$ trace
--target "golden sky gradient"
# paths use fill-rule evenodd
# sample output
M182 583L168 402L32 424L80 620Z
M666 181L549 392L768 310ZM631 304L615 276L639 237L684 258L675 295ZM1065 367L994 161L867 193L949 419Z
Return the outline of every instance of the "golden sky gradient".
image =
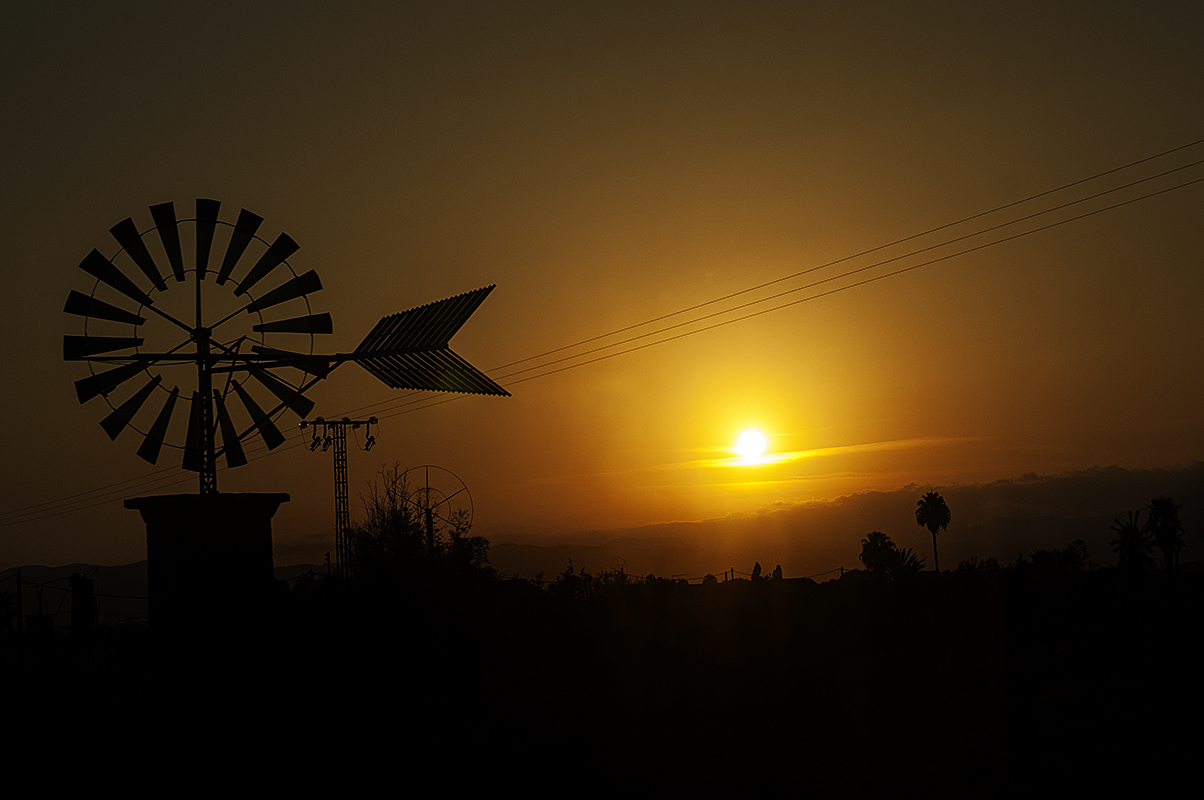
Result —
M512 391L514 397L410 398L349 365L311 392L316 415L375 414L383 419L377 449L350 454L352 500L381 463L442 465L461 476L473 492L476 530L495 541L568 541L574 532L712 518L873 489L971 482L1113 464L1143 469L1198 461L1204 453L1204 184L1196 184L885 279L579 367L573 365L759 311L1204 177L1204 145L797 278L512 367L496 368L743 291L1204 139L1204 63L1198 43L1204 12L1198 3L632 3L248 4L9 5L0 14L4 155L0 331L6 344L1 564L136 561L144 557L144 529L124 497L195 490L193 476L138 460L136 438L109 440L98 424L106 409L76 403L72 384L87 368L62 361L62 334L80 332L61 307L70 289L91 290L77 264L92 247L115 252L108 228L128 215L150 228L149 205L171 200L187 211L198 196L222 200L224 220L244 207L264 217L263 237L288 232L302 247L289 263L298 273L316 268L326 288L313 302L335 319L325 351L351 350L381 316L494 283L499 286L453 341L454 349ZM293 446L218 477L223 491L290 492L274 524L279 561L318 560L332 545L331 457ZM1180 172L920 255L905 255L1177 167ZM763 465L730 463L737 435L752 427L769 438ZM738 311L733 307L902 255L900 260ZM575 354L682 322L686 326L574 359ZM280 422L300 442L294 416Z

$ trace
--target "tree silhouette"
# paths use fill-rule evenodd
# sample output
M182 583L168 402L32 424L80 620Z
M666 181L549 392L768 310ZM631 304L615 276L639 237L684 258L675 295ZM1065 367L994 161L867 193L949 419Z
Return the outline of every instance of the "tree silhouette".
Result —
M1035 572L1047 575L1063 575L1081 573L1094 567L1086 543L1082 540L1074 540L1065 549L1039 550L1033 551L1029 556L1030 562Z
M974 575L981 576L990 574L997 575L1001 569L998 560L994 558L990 558L983 560L979 560L977 556L971 556L969 559L959 562L956 569L957 573L965 575Z
M938 529L946 529L951 520L951 513L944 499L937 492L928 492L918 502L915 516L917 524L928 529L932 535L934 550L934 563L936 571L939 572L939 559L936 534Z
M366 581L406 580L420 576L486 576L494 574L488 563L488 541L483 537L470 535L470 525L464 512L455 512L446 518L425 518L421 512L420 489L407 484L403 470L395 465L379 470L379 481L370 482L369 496L364 499L365 520L348 530L349 560L353 574Z
M1140 524L1140 510L1136 512L1129 511L1127 520L1123 523L1115 518L1110 528L1117 536L1108 542L1118 557L1118 565L1122 572L1135 575L1154 563L1150 555L1154 545L1148 526Z
M916 555L910 548L895 549L894 555L887 567L887 573L890 579L894 581L905 580L922 571L925 565L925 559Z
M1175 504L1172 498L1166 497L1152 499L1148 507L1149 516L1146 526L1152 534L1155 543L1161 552L1166 570L1173 573L1178 567L1178 553L1183 547L1183 529L1178 518L1178 511L1181 505Z
M888 535L877 531L873 531L861 540L862 550L859 558L871 574L884 574L894 556L895 545Z
M898 549L890 537L876 530L862 540L862 551L859 557L870 573L894 581L907 578L922 570L926 562L909 549Z

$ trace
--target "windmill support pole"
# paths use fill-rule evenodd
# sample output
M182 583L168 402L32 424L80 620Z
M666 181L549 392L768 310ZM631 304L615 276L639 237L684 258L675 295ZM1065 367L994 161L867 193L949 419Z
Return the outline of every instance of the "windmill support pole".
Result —
M207 362L209 351L209 342L206 330L205 335L197 337L198 365L198 392L200 404L200 447L201 461L199 475L199 495L217 494L216 453L213 420L213 399L212 378Z

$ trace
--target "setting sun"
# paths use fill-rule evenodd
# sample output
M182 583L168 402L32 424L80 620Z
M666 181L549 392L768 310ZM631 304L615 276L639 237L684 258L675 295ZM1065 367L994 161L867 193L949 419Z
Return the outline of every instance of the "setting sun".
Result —
M735 449L736 454L745 459L753 459L761 456L766 447L766 439L761 433L755 430L748 430L741 434L738 439Z

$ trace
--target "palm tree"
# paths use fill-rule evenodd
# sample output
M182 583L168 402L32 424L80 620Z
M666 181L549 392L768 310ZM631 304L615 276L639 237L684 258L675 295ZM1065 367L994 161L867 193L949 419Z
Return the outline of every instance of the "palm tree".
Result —
M896 581L905 580L922 571L925 565L925 559L916 555L909 547L892 551L892 559L887 569L887 573L891 580Z
M870 573L888 581L897 581L908 578L923 569L926 560L919 557L909 549L899 549L888 535L875 531L862 540L862 551L859 558Z
M1154 563L1150 555L1154 545L1148 525L1140 525L1140 512L1129 511L1127 520L1123 523L1116 518L1110 528L1117 536L1108 542L1118 557L1118 566L1123 573L1137 574Z
M859 558L871 574L884 574L891 563L895 545L888 535L877 531L873 531L861 540L862 550Z
M1152 500L1148 507L1149 516L1146 526L1153 535L1155 543L1161 552L1167 572L1172 572L1178 567L1178 553L1183 547L1183 530L1178 518L1178 510L1182 506L1174 503L1173 499L1166 497L1160 497Z
M915 516L918 525L928 528L932 535L934 548L934 563L936 571L939 572L939 559L936 535L938 529L947 530L947 526L951 521L951 513L944 499L937 492L929 492L918 502Z

